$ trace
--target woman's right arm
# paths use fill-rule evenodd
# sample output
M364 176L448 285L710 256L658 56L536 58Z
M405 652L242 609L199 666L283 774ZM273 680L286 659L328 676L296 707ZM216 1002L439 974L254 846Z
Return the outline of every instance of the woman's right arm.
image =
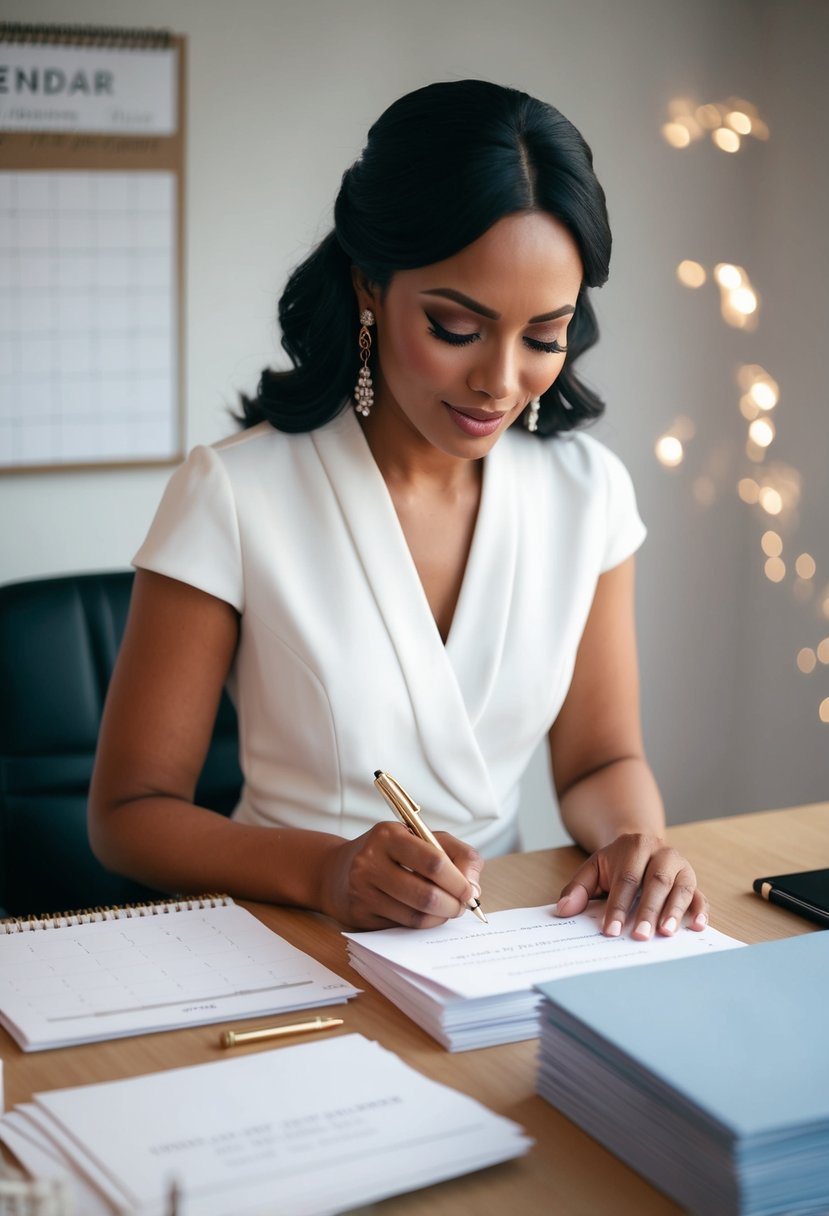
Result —
M195 789L209 746L221 695L238 644L239 616L231 605L187 584L140 569L136 575L127 624L106 700L89 800L89 831L93 850L104 865L157 889L177 893L226 892L237 897L316 909L345 923L367 928L391 924L428 925L460 914L474 891L458 868L397 824L382 822L354 842L323 832L242 824L194 804ZM458 864L474 870L474 856L458 856Z

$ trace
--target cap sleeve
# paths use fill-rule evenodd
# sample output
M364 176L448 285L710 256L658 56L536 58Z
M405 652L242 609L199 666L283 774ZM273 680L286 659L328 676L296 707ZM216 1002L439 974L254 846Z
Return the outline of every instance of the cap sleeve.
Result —
M634 553L644 541L647 530L639 514L634 487L630 476L622 461L605 447L603 451L606 479L606 543L601 568L602 572L612 569Z
M146 569L187 583L229 603L241 613L244 605L241 553L236 507L232 487L222 460L214 449L200 445L193 449L186 461L175 472L168 483L147 536L131 563L137 568Z

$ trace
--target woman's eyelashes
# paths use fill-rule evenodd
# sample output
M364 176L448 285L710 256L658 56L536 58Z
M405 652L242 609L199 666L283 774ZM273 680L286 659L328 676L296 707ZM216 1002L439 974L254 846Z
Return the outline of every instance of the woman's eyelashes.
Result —
M429 333L437 339L454 346L464 346L480 340L481 335L478 331L468 332L460 332L449 330L428 313L424 313L429 323ZM523 340L530 349L550 354L566 353L567 348L555 340L545 341L525 336Z
M458 346L466 345L478 340L480 336L479 332L459 333L447 329L428 313L424 313L430 324L429 333L441 341Z

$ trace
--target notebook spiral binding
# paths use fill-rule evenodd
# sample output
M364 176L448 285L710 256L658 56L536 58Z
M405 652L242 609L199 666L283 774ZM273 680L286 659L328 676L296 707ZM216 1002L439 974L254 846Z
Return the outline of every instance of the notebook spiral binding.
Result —
M101 921L164 915L202 908L225 906L235 902L227 894L206 894L195 897L176 897L166 900L96 907L65 912L4 919L0 921L0 935L57 928L63 928Z
M0 22L0 41L17 43L52 44L98 47L128 47L132 49L167 49L173 44L173 34L169 29L146 29L97 25L37 24L17 22Z

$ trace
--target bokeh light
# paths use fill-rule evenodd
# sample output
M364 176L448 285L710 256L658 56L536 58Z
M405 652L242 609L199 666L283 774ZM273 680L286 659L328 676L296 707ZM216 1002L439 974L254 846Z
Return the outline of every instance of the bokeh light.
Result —
M684 450L682 442L674 435L666 434L658 439L655 445L655 451L657 458L663 466L671 468L679 465L684 457Z
M697 288L701 286L706 282L707 274L704 267L698 262L688 259L679 263L676 271L677 277L684 286L691 288Z
M772 530L769 530L763 533L761 540L761 546L762 550L767 557L778 557L782 554L783 544L782 539L778 533Z
M817 659L814 650L805 646L798 651L796 662L799 670L805 674L811 674L814 670L817 664Z

